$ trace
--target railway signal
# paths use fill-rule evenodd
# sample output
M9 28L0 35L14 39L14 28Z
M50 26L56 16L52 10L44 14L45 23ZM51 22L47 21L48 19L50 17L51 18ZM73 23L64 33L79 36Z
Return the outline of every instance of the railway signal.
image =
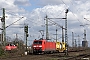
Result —
M5 22L5 20L2 16L1 21L1 22Z
M24 29L25 32L28 33L28 26L25 26Z
M28 31L28 26L27 24L24 28L26 39L26 53L27 51L27 43Z

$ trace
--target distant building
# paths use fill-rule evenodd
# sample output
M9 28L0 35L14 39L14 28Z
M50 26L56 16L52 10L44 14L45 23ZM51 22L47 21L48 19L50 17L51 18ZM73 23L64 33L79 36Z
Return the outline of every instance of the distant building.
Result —
M88 41L82 41L82 47L88 47Z

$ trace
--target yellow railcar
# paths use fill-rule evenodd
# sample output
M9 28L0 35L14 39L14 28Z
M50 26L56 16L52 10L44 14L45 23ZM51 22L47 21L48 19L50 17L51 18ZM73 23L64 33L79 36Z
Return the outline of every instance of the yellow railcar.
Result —
M56 42L56 50L59 52L64 52L66 49L66 43L64 42Z

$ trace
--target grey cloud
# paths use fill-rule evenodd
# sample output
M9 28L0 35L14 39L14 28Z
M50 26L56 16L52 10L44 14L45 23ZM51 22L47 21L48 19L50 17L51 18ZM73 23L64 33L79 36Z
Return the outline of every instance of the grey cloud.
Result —
M38 4L45 5L54 5L65 4L69 4L73 1L71 0L40 0L41 3Z
M28 0L15 0L14 4L17 5L28 6L30 5L30 1Z

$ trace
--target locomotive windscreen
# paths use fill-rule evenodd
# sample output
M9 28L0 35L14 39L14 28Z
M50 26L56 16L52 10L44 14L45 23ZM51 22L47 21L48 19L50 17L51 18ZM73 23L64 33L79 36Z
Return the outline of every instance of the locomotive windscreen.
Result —
M5 46L10 46L8 45L12 46L12 44L8 44Z
M42 41L34 41L33 45L34 44L42 44Z

